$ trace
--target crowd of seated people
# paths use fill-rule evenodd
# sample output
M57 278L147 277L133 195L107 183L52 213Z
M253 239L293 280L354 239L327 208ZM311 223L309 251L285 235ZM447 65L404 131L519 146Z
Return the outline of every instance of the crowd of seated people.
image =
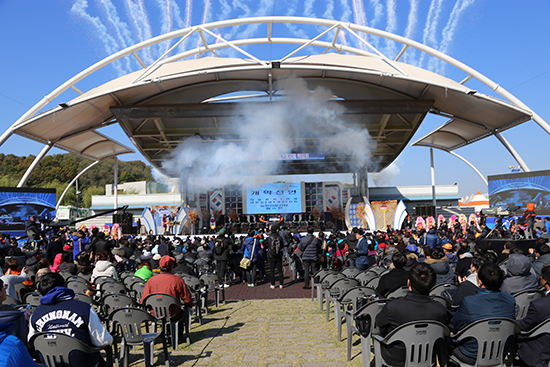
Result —
M173 238L159 236L110 238L95 228L91 231L81 227L76 243L85 244L74 256L75 232L60 232L50 236L42 252L31 248L20 248L8 236L0 235L6 245L0 249L2 292L0 296L1 301L14 299L22 302L26 292L38 292L41 296L40 306L32 308L32 316L14 307L0 309L0 317L15 312L8 326L0 326L0 346L13 345L14 355L24 367L27 356L21 346L25 347L33 334L45 330L55 330L68 322L50 318L51 310L61 307L82 317L82 322L71 323L71 330L64 330L91 346L103 346L111 343L112 339L93 308L77 300L73 291L65 287L64 277L81 274L91 281L88 295L97 295L97 289L93 289L93 281L102 276L108 276L116 281L126 271L131 271L146 284L141 300L151 293L162 291L173 295L189 306L193 305L189 291L179 277L172 277L173 272L194 275L214 271L219 277L221 286L227 287L246 280L250 286L265 280L269 269L272 289L283 288L280 266L292 262L302 265L300 278L305 278L304 287L310 287L309 276L324 267L339 270L352 266L366 271L377 264L392 269L381 277L376 289L381 298L402 287L409 286L410 292L406 297L389 302L375 320L383 332L388 333L404 322L425 319L437 320L457 331L482 318L495 316L516 318L514 295L527 289L550 290L550 248L545 237L538 238L533 249L524 252L510 241L499 254L483 242L477 240L482 232L455 232L449 227L425 231L391 230L370 232L355 228L348 232L333 231L316 233L310 227L304 234L284 224L271 225L240 235L233 234L224 228L214 236ZM550 355L543 347L549 341L546 335L533 340L519 339L518 354L524 364L537 366L548 362ZM550 317L550 298L544 297L531 305L523 319L517 320L523 330L528 330ZM444 293L452 306L447 310L427 296L435 285L455 282L459 288ZM475 349L468 343L451 345L451 354L469 364L475 356ZM387 359L399 366L402 353L398 349L385 351ZM254 264L251 269L242 269L239 265L242 258L248 255ZM92 359L93 365L104 363L99 355ZM182 315L171 311L173 321L181 320ZM19 314L28 320L21 325ZM8 335L17 335L17 339L7 338ZM275 286L278 277L280 287ZM298 257L296 249L303 254ZM409 310L402 314L399 310Z
M515 241L507 241L501 253L495 252L490 242L480 241L487 233L486 229L477 230L473 227L466 231L432 228L427 231L396 231L392 230L369 232L354 228L351 233L359 233L352 244L344 234L340 235L337 250L344 255L340 260L341 264L332 266L336 270L355 266L363 270L375 265L389 266L391 270L380 277L376 290L380 298L403 286L408 284L410 291L407 296L389 301L376 318L376 324L384 335L406 322L425 319L443 322L452 332L457 332L478 320L494 317L515 319L517 310L515 296L527 290L543 293L543 297L532 302L524 318L516 320L523 331L528 331L550 318L550 285L550 248L547 237L538 236L534 248L524 250L515 246ZM533 339L518 338L517 353L519 357L514 363L521 365L538 366L547 366L550 359L547 343L550 339L550 335L546 334ZM473 340L457 343L450 340L448 344L450 355L467 364L475 364L477 355L477 343ZM449 300L450 306L446 311L428 297L430 289L436 285L452 283L457 284L441 294ZM394 346L387 350L382 347L383 360L391 365L404 365L404 349ZM374 248L374 262L367 250L362 250L363 243ZM355 255L352 261L346 261L351 252ZM329 261L326 267L332 267ZM368 266L360 267L364 262Z

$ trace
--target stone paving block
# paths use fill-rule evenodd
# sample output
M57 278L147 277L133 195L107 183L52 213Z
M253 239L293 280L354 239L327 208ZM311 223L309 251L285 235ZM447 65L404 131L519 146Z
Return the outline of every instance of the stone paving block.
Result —
M321 361L323 362L303 362L298 365L301 367L333 367L344 366L347 364L344 362L343 362Z
M260 356L256 354L252 354L248 353L248 355L245 351L245 354L243 358L243 362L256 362L259 360Z
M318 359L318 355L314 353L310 353L306 352L301 354L301 359L306 360L314 360Z
M332 360L338 360L342 359L343 355L341 351L336 351L336 350L334 351L326 351L324 355L325 355L325 359Z
M292 367L293 365L292 363L288 363L281 362L277 363L269 363L265 366L268 367Z

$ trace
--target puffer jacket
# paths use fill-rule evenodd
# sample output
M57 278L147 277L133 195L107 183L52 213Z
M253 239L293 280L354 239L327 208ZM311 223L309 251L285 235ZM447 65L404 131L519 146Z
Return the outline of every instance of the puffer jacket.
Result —
M91 282L92 282L97 278L101 276L106 276L111 277L117 280L118 280L118 275L114 265L111 262L107 261L103 261L101 260L96 262L93 272L92 271Z
M511 254L506 266L507 277L504 279L501 290L514 294L525 290L539 288L538 280L535 274L531 270L531 263L525 255L519 254Z
M429 264L435 271L437 276L436 281L436 285L446 283L455 283L455 274L447 261L446 257L444 257L440 259L436 259L430 258L425 260L425 263Z

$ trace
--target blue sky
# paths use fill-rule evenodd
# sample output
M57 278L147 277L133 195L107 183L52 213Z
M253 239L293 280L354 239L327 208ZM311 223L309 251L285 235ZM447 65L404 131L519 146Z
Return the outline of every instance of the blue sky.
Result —
M550 123L549 85L550 79L549 49L550 39L550 1L474 0L361 0L260 0L252 1L222 0L124 1L0 0L0 46L3 54L0 60L0 130L5 130L45 95L74 75L113 52L152 36L190 25L245 16L282 15L307 16L337 19L374 27L404 35L442 51L482 73L512 93ZM503 134L533 170L548 169L546 149L550 141L548 134L534 122L530 121ZM393 185L427 185L431 184L429 148L406 147L383 183ZM496 138L491 137L455 151L476 165L485 176L510 172L508 166L517 164ZM487 190L483 182L466 164L449 154L435 150L436 184L458 184L461 196ZM0 147L0 152L20 155L39 154L42 145L14 135ZM120 64L116 67L109 66L77 86L86 90L118 76L125 71L137 69L137 65ZM443 67L412 53L409 60L423 67L438 71L455 80L462 80L461 74L450 67ZM414 141L446 121L430 115L411 141ZM132 145L117 126L108 131L126 145ZM496 97L495 92L475 83L467 83L471 88ZM290 33L316 36L315 29L298 30L286 29ZM277 58L277 53L266 47L262 59ZM392 47L381 42L378 47L392 56ZM139 154L121 156L122 160L140 159ZM55 103L76 97L70 92ZM246 28L241 31L254 35L257 30ZM134 16L127 11L129 3L133 5ZM348 34L347 41L354 46L354 40ZM132 28L133 20L141 25L137 28Z

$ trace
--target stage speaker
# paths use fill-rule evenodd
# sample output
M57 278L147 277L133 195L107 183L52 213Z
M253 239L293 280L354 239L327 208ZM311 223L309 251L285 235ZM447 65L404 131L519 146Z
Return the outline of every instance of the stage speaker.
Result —
M132 234L133 232L133 214L124 212L125 213L114 214L113 217L113 224L118 223L119 224L121 228L122 234Z
M423 218L428 217L430 216L435 217L435 206L431 205L417 205L415 211L416 216L425 217Z

